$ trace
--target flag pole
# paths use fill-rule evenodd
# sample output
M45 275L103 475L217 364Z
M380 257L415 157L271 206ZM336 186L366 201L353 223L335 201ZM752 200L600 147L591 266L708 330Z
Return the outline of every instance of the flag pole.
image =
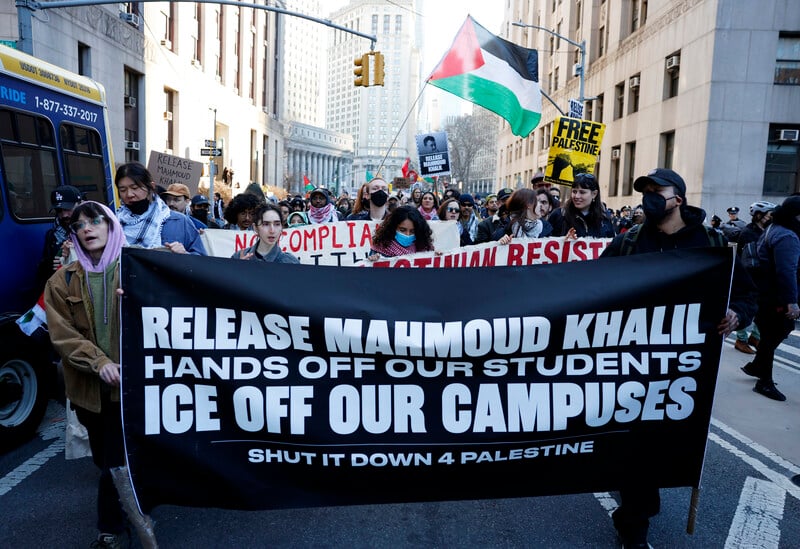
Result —
M393 148L400 133L404 127L412 112L414 112L415 107L419 100L425 88L428 84L428 81L426 80L418 95L412 104L410 109L397 131L392 141L376 172L377 174L381 175L381 171L388 156Z

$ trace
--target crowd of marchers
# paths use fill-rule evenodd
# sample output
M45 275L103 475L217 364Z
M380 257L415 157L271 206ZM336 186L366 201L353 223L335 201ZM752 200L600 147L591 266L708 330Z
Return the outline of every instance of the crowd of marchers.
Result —
M119 166L114 179L121 203L115 212L105 204L84 200L77 187L58 187L51 196L55 216L53 228L48 232L38 273L44 292L50 341L62 359L67 398L88 431L93 458L101 473L98 490L96 547L120 547L127 525L109 469L124 464L119 398L120 371L119 260L123 246L159 249L169 253L207 255L200 235L207 230L253 231L257 236L252 246L234 253L233 259L298 264L295 257L281 250L280 239L285 228L344 220L370 220L378 223L367 259L375 259L435 250L430 223L455 221L462 246L487 242L506 244L517 238L562 237L568 239L591 237L612 239L600 258L686 248L727 246L730 241L738 244L729 308L716 328L723 337L737 331L736 349L755 356L742 370L757 379L753 391L780 402L787 398L777 389L772 376L775 349L789 335L799 315L797 273L800 254L800 196L788 196L780 206L759 200L750 206L751 223L738 220L739 208L728 209L729 222L708 220L703 209L687 204L685 180L671 169L655 169L635 180L634 189L641 194L641 205L612 212L603 204L599 182L593 174L578 174L563 201L558 187L548 183L540 172L526 188L504 188L480 198L448 187L440 193L419 183L397 193L379 176L363 184L352 199L346 194L336 197L323 187L284 201L271 200L255 184L225 204L217 194L212 202L179 183L159 190L147 168L135 162ZM613 521L625 546L646 548L649 519L660 511L659 488L633 476L630 485L620 486L622 504L613 514ZM64 262L71 252L77 260Z

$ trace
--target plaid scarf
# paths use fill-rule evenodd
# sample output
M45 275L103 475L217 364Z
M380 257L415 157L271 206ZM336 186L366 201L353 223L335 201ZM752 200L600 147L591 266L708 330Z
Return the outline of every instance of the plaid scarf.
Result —
M145 248L156 248L162 246L161 229L164 222L169 218L171 210L158 196L153 195L154 199L146 211L141 215L135 215L128 207L123 204L118 211L117 216L123 228L128 244L132 246L141 246Z
M374 243L372 244L370 254L376 253L384 257L393 257L410 254L413 254L417 252L416 245L416 241L407 247L400 245L394 238L389 244L384 246Z

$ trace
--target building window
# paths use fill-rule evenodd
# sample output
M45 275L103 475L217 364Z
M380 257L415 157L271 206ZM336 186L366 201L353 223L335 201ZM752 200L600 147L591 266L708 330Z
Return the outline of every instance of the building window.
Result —
M629 89L628 110L628 114L638 112L639 106L640 75L638 74L631 77L628 85Z
M621 150L619 146L611 148L611 156L609 184L609 196L618 196L620 173L620 162Z
M630 142L625 145L625 172L623 176L622 196L628 196L632 195L633 185L635 170L636 144L635 142Z
M88 45L78 42L78 73L85 76L91 76L91 49Z
M604 94L598 94L596 99L594 103L596 108L596 117L594 121L603 123L604 109Z
M605 26L601 26L598 30L598 57L602 57L605 53Z
M673 160L675 140L675 132L673 131L661 133L660 144L661 149L659 154L660 160L659 165L664 168L671 169L673 168Z
M630 16L630 32L633 33L645 24L647 15L648 0L633 0L632 2Z
M383 33L385 34L389 34L390 30L390 24L391 16L389 15L384 15L383 24Z
M769 130L771 139L768 143L764 179L763 194L785 196L789 195L799 190L798 183L800 179L800 141L797 141L798 135L796 131L799 127L788 128L772 125Z
M174 116L175 98L176 92L167 88L164 89L165 109L164 114L163 114L166 125L165 151L171 152L175 149L174 142Z
M553 90L557 90L559 86L559 67L554 68L553 77Z
M624 105L625 83L621 82L615 86L615 97L614 116L614 120L621 118L624 114Z
M782 85L800 85L800 34L794 33L780 33L779 37L777 57L775 70L774 83Z
M402 15L396 15L395 20L395 32L396 34L400 34L402 30Z
M371 24L371 28L373 36L374 35L376 35L378 31L378 15L372 15Z
M575 29L577 30L581 28L582 12L582 0L577 0L575 7Z
M679 78L681 58L680 51L678 51L669 56L665 60L665 76L664 99L668 99L678 95L679 85Z

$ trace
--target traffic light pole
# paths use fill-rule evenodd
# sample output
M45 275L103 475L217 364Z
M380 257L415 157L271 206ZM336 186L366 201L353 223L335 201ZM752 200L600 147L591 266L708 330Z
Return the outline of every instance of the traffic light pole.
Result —
M586 62L586 44L584 39L579 43L569 38L547 28L541 26L523 23L522 21L512 22L513 26L525 28L532 28L546 32L558 38L566 41L566 42L579 48L581 60L578 72L579 80L579 101L582 109L585 108L585 102L587 98L584 97L584 77ZM559 111L563 113L556 103L542 91L543 95L554 104Z
M34 0L16 0L16 6L18 10L18 24L19 36L17 44L20 51L33 55L31 14L35 11L49 9L110 4L118 4L119 2L107 0L57 0L42 2ZM328 19L323 19L277 7L263 5L234 0L192 0L192 3L209 3L236 6L246 8L258 9L301 18L370 40L372 49L377 41L376 36L360 32L334 23ZM137 0L137 3L144 2L160 2L164 0ZM186 2L190 0L173 0L180 2Z

